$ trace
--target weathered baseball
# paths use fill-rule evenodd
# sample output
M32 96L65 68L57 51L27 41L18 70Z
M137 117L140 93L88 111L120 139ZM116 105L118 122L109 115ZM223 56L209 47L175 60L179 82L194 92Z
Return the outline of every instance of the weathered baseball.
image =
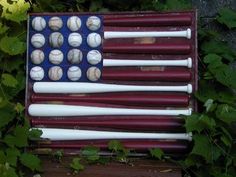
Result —
M87 42L89 46L94 48L99 46L100 45L102 40L100 35L97 33L90 33L87 38Z
M54 16L56 17L51 17L49 20L48 24L50 28L54 31L57 31L62 28L63 24L63 22L61 18L59 17Z
M71 33L68 38L68 42L70 46L75 47L76 47L80 46L82 42L82 38L80 34L78 33Z
M56 65L61 63L63 60L64 56L62 52L60 50L56 49L54 50L52 50L49 54L49 60L52 64L56 64Z
M95 31L99 29L101 25L101 21L100 18L99 18L96 16L91 16L87 19L86 24L86 25L88 28L89 29L93 31Z
M44 77L44 71L42 67L36 66L34 67L30 70L30 77L32 80L39 81L43 79Z
M61 47L64 41L64 38L62 34L58 32L54 32L50 34L49 38L49 42L50 44L53 48L57 48Z
M31 57L31 62L34 64L39 64L43 62L45 57L44 54L45 53L41 50L38 49L34 50L31 54L30 59Z
M68 52L67 57L68 61L73 64L78 64L82 61L83 55L81 50L77 49L72 49Z
M100 62L101 62L102 57L101 53L97 50L93 50L89 51L87 55L87 59L88 63L93 64L91 65L95 65L99 63Z
M61 67L57 66L54 66L50 68L48 72L48 76L51 80L56 81L61 79L63 74L63 71Z
M41 48L45 43L45 38L42 34L38 33L34 34L31 38L31 44L36 48Z
M81 69L80 68L76 66L73 66L69 68L67 72L67 74L68 78L72 81L76 81L80 79L82 74Z
M101 78L101 73L100 69L99 69L96 67L90 67L87 71L87 78L91 81L95 81L99 80L100 76Z
M35 17L32 21L32 28L37 31L42 31L46 26L46 22L44 18L42 17Z
M80 29L81 25L81 19L79 17L75 16L71 16L67 21L67 27L72 31L76 31Z

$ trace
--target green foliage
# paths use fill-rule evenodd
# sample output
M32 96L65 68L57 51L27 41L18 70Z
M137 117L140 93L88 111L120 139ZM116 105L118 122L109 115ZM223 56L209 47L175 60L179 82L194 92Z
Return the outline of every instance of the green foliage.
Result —
M74 157L70 165L70 166L74 173L76 174L82 170L84 169L84 167L81 163L81 159L76 157L75 159Z
M114 153L116 154L116 156L117 160L122 162L126 162L129 160L127 159L129 152L130 154L130 150L126 149L122 144L120 141L116 140L111 140L108 144L108 149Z
M235 28L236 26L236 12L232 10L227 8L224 8L219 11L219 16L217 17L217 21L222 24L226 25L229 29Z
M88 161L94 163L92 162L97 162L99 159L100 158L99 153L99 148L92 146L87 146L89 147L84 147L86 148L82 149L81 155L82 153L82 157L83 155Z
M164 154L164 153L160 148L156 148L154 149L150 149L149 151L152 157L156 158L160 160L161 160Z

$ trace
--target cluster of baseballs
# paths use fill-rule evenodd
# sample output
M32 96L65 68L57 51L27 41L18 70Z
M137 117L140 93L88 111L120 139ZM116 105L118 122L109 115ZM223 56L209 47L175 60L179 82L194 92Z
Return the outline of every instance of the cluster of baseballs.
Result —
M82 37L79 33L75 32L78 31L81 27L82 22L80 18L76 16L72 16L68 18L67 23L67 27L73 32L69 34L68 39L68 44L73 47L79 47L82 43ZM54 48L59 48L63 45L64 39L63 35L59 32L54 32L50 34L49 39L49 44ZM90 47L94 48L99 46L101 44L102 40L100 34L93 32L94 33L90 33L87 37L87 43ZM99 29L101 25L101 19L95 16L91 16L86 20L86 25L91 31L95 31ZM31 36L31 44L36 48L40 48L44 46L45 42L46 41L44 36L40 33L37 33ZM35 17L32 21L32 28L36 31L41 32L39 31L43 31L46 26L46 22L44 18L42 17ZM60 30L63 26L63 22L61 18L59 17L51 17L49 20L48 25L51 30L56 31Z
M61 79L63 75L63 71L61 67L57 66L52 66L54 67L49 68L48 72L48 76L50 80L55 81L57 81ZM82 74L82 73L81 69L77 66L71 66L67 71L67 76L69 80L73 81L77 81L81 78ZM43 68L39 66L34 66L30 71L30 76L32 80L36 81L40 81L45 77L45 73ZM96 67L90 67L87 71L86 73L87 77L90 81L96 81L100 79L101 75L101 71Z

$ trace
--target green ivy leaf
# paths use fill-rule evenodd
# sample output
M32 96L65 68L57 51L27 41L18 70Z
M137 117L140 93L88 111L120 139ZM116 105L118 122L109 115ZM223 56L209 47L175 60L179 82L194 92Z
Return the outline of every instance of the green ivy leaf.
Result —
M82 151L83 152L81 152L83 156L85 156L87 160L91 162L95 162L95 161L99 160L100 157L98 153L99 152L99 148L92 146L87 146L89 147L85 147Z
M5 126L9 123L14 119L16 114L15 113L14 108L13 106L9 104L6 104L2 107L0 107L0 116L1 114L0 121L0 129Z
M18 147L24 147L28 145L28 135L29 127L25 126L16 126L13 133L14 133L15 137L15 145Z
M4 152L5 151L0 150L0 164L4 164L6 161L6 156Z
M108 149L116 152L117 151L122 151L124 148L120 141L116 140L113 140L109 141L108 145Z
M17 159L20 154L20 151L18 149L14 148L10 148L6 149L6 161L11 165L15 167L16 167L17 163Z
M31 140L40 140L41 134L42 136L42 130L36 129L30 129L28 133L28 138Z
M30 153L24 153L20 155L20 162L25 166L33 171L40 171L41 169L41 165L40 160L37 156Z
M226 104L222 104L218 106L216 112L216 117L222 121L228 124L231 124L232 122L236 122L236 109Z
M159 148L153 148L155 149L150 149L149 151L152 157L156 158L160 160L161 160L164 154L164 152Z
M10 28L4 25L0 22L0 35L6 32L6 31Z
M80 161L82 159L78 158L73 158L72 160L72 164L71 162L70 166L72 169L72 171L73 169L75 173L79 173L77 172L84 170L84 166L82 165Z
M15 86L19 83L18 82L11 74L5 74L7 73L3 74L2 75L2 82L5 86L12 87L17 87Z
M236 26L236 12L232 10L227 8L224 8L219 11L219 16L217 16L217 21L222 24L226 25L229 29L235 28Z
M12 37L4 36L0 41L0 49L4 52L10 55L16 55L24 53L26 49L26 43L21 41L18 37Z
M2 15L0 15L8 20L10 20L19 23L27 19L27 11L29 10L30 6L30 4L29 3L24 1L25 0L20 0L14 1L16 0L10 0L11 3L8 2L10 1L5 0L1 0L0 3L0 4L2 7Z

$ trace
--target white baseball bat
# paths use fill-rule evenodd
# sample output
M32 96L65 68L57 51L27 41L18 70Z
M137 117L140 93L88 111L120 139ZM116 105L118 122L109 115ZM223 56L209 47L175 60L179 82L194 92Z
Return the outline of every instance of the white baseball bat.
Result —
M36 93L96 93L117 92L124 92L137 91L146 92L151 91L155 91L172 92L170 91L177 92L183 92L192 93L192 85L190 84L182 86L150 86L130 85L109 84L96 83L92 83L78 82L80 83L72 82L35 82L33 86L33 91Z
M192 66L192 59L190 58L182 60L135 60L121 59L123 60L115 59L103 59L103 66L109 67L116 66L185 66L189 68L193 67Z
M42 132L41 138L50 139L48 140L56 141L77 140L89 140L110 139L162 139L181 140L186 140L191 141L192 139L192 134L190 133L141 133L121 132L100 131L99 131L71 129L67 129L47 128L36 128L43 131Z
M104 34L104 39L121 38L132 38L149 37L184 37L188 39L191 39L191 30L189 27L187 30L179 31L141 31L136 32L132 31L105 31Z
M187 109L166 110L164 109L139 109L119 108L104 107L84 106L70 105L50 104L32 104L28 107L28 111L29 115L34 116L50 117L51 116L95 116L116 115L170 115L174 116L179 115L191 115L192 110L191 108Z

